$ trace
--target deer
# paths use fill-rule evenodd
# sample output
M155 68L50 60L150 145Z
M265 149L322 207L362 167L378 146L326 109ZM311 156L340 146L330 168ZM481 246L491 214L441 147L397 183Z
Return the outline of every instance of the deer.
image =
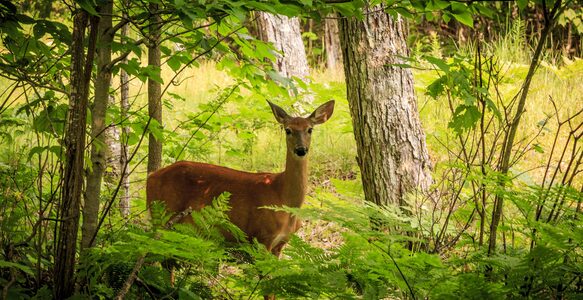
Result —
M282 125L285 131L287 152L284 172L278 173L252 173L200 162L180 161L151 173L148 177L146 191L148 208L155 201L162 201L166 206L166 210L176 214L191 209L195 211L211 204L213 199L225 192L230 193L229 203L230 209L227 214L230 220L244 232L250 241L255 239L274 255L280 257L281 252L293 233L297 232L301 226L301 222L296 216L284 211L277 211L263 207L270 206L283 206L299 208L304 203L308 180L308 155L314 126L326 122L333 114L335 101L331 100L321 105L307 117L291 117L285 110L269 101L267 101L277 122ZM191 215L186 215L178 222L195 224Z

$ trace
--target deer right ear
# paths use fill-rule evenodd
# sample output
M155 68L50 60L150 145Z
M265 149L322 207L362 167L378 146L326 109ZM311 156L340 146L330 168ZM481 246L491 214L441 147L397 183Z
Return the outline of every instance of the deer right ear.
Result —
M277 121L282 124L289 118L289 115L280 107L276 105L269 101L268 102Z
M308 118L314 125L321 124L327 121L331 116L334 110L334 106L335 102L334 99L323 104L314 111Z

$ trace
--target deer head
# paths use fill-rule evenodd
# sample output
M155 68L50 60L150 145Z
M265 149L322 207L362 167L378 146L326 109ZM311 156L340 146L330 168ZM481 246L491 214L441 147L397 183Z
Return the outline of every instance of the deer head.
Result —
M284 109L268 101L269 104L276 119L282 125L285 130L286 136L286 141L288 154L293 154L290 156L300 159L305 158L309 151L310 147L312 130L314 126L323 123L329 119L333 113L335 101L331 100L318 107L311 115L306 118L300 117L292 117L287 114Z

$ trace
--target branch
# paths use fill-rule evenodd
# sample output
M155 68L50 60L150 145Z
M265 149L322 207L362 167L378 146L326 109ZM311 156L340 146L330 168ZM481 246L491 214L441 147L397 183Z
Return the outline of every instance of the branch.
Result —
M179 221L187 215L191 214L193 210L192 207L188 207L187 209L179 213L174 216L168 221L164 227L164 229L169 230L174 224L175 223Z
M133 51L129 50L123 53L119 56L114 59L112 59L110 63L105 67L107 69L105 70L110 70L116 64L122 61L127 58L127 57ZM144 43L146 39L144 38L142 38L134 42L134 46L138 46Z
M142 267L146 256L146 254L142 254L138 259L132 271L127 279L124 284L122 288L115 298L117 300L121 300L125 298L125 296L129 290L136 278L138 273Z

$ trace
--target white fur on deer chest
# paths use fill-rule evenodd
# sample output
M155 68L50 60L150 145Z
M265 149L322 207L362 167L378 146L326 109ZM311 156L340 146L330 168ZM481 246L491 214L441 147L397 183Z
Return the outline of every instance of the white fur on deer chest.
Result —
M287 242L288 241L290 236L295 232L296 228L296 224L297 218L293 216L290 216L284 220L281 225L281 228L277 235L275 235L271 244L271 248L273 248L283 242Z

